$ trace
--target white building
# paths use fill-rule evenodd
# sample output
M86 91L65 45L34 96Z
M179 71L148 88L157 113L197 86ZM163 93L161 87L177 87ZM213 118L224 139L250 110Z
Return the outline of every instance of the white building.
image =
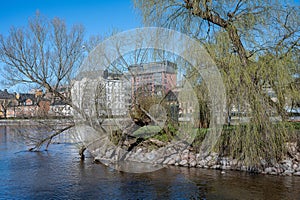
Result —
M109 114L113 116L123 116L128 114L129 105L130 89L129 91L127 87L130 83L126 83L126 80L120 79L112 79L108 77L105 81L106 87L106 97L107 107L110 113Z
M130 89L128 89L128 84L130 87L130 82L124 79L120 76L116 77L112 76L108 76L103 73L99 73L97 76L94 74L90 76L86 76L80 80L75 80L73 83L72 93L72 97L73 103L87 114L91 116L99 116L99 115L108 117L123 116L128 114L129 106Z

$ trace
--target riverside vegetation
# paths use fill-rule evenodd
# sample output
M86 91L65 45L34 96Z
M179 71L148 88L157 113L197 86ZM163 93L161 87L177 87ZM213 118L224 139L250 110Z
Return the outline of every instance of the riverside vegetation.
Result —
M183 142L177 142L176 145L170 145L170 135L163 131L162 131L155 135L145 138L138 138L138 132L156 132L157 127L153 126L149 126L148 129L141 128L135 132L137 133L137 138L132 138L125 142L124 147L129 150L125 158L137 162L151 162L154 164L173 165L177 166L192 167L208 168L220 170L232 170L245 171L253 173L269 174L274 175L293 175L300 176L300 124L297 122L290 122L289 127L292 126L294 132L286 143L281 158L269 157L262 157L256 158L257 161L254 166L246 162L243 158L246 150L242 148L246 140L242 136L236 135L239 128L247 128L243 125L235 126L224 126L221 137L213 151L207 155L203 155L198 151L204 138L208 131L208 129L198 129L196 137L193 143L190 146ZM114 149L108 149L105 155L96 156L96 160L114 160ZM164 154L162 157L152 161L147 158L160 148L164 148ZM115 133L111 140L117 144L121 136ZM262 145L269 145L268 141L264 141L261 145L261 150L266 149ZM268 152L263 152L267 155L268 155Z

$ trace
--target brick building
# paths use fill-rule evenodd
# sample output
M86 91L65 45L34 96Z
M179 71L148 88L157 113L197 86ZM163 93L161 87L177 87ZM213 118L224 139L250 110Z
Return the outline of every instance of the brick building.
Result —
M131 76L131 82L132 94L133 96L135 92L141 88L147 88L147 92L151 92L151 94L154 94L157 89L161 90L166 93L168 93L168 92L176 87L177 78L177 74L176 70L177 66L176 64L169 61L164 61L160 62L156 62L146 63L135 65L133 65L129 66L129 72Z

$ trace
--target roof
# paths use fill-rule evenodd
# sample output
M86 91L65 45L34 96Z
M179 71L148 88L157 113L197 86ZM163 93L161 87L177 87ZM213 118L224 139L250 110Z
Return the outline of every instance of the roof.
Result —
M17 100L20 102L24 102L28 99L31 99L34 103L36 99L35 94L25 93L21 93L20 92L19 97Z
M159 62L153 62L140 64L136 64L129 66L129 71L130 71L136 75L149 74L165 72L166 73L175 74L176 72L176 70L175 70L177 66L175 63L168 61L163 61Z
M10 93L7 93L9 92L5 89L4 91L0 90L0 99L14 99L15 97L15 95Z

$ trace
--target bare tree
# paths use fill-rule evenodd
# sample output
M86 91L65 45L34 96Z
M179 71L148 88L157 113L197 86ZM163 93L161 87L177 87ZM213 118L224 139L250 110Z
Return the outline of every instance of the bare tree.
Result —
M48 95L43 98L59 98L65 104L73 106L69 95L65 95L59 90L63 86L70 86L71 80L82 61L83 56L84 28L79 25L73 26L69 31L63 19L55 18L50 20L43 16L38 11L35 16L29 19L27 26L20 28L12 27L7 37L0 34L0 61L4 64L1 67L4 72L4 76L6 83L12 85L24 83L36 88L42 88ZM50 143L53 137L65 130L74 126L67 123L65 126L61 127L52 135L38 142L31 150L38 149L45 142Z
M71 77L78 66L80 65L82 52L83 36L84 31L82 26L75 26L69 31L67 31L67 27L63 20L56 18L50 21L49 21L44 17L37 13L35 17L30 19L26 28L18 28L12 27L7 38L1 35L0 40L0 48L1 62L5 63L4 69L6 73L5 78L10 84L25 83L33 84L44 88L48 91L60 95L57 91L59 86L69 83Z
M8 107L12 101L9 99L1 99L0 102L0 110L3 114L3 118L6 119L7 117L7 111Z

